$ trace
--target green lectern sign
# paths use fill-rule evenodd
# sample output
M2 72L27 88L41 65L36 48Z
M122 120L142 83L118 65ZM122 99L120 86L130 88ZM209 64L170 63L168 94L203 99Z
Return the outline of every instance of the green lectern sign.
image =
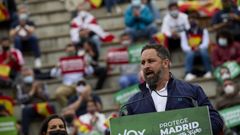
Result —
M196 108L191 108L174 110L156 113L150 113L135 115L116 118L110 120L111 135L212 135L212 133L209 115L208 107L194 107Z

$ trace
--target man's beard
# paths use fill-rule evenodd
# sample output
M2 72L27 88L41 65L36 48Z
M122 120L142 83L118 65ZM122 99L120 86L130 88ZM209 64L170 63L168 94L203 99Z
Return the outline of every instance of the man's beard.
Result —
M163 73L161 69L157 72L152 74L154 75L148 78L146 74L147 73L144 73L144 77L146 82L151 90L156 90L157 87L157 83L160 82L158 81L162 79Z

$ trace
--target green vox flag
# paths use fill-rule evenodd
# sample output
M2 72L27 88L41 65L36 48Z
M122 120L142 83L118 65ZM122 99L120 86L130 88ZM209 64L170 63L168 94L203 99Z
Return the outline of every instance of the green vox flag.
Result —
M231 77L231 79L233 79L239 75L240 73L240 65L236 62L225 62L222 66L227 68L229 70ZM224 80L222 80L220 71L221 67L218 67L218 68L214 70L214 75L218 81L222 82Z
M130 46L128 48L129 63L139 63L141 60L141 51L145 44L145 43L141 44L138 44Z
M236 105L238 106L235 106L221 110L222 111L219 111L220 114L223 118L225 123L228 128L234 127L238 125L240 125L240 105Z
M17 135L16 123L16 119L13 117L0 117L0 135Z
M212 131L210 121L208 107L206 106L202 106L204 107L199 107L183 109L174 110L162 112L148 113L136 115L122 117L118 118L114 118L110 120L110 123L111 135L212 135Z
M126 88L122 90L121 90L114 95L115 100L118 104L122 105L126 103L127 103L128 99L136 93L139 92L139 89L137 84Z

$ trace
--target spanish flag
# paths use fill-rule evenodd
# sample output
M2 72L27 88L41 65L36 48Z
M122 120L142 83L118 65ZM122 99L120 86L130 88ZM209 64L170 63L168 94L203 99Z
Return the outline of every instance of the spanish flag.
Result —
M189 10L196 10L200 12L201 12L207 16L211 17L212 16L219 10L222 9L222 5L221 0L212 0L207 3L202 3L197 0L191 0L193 1L187 0L189 1L180 1L178 2L179 8L182 12L185 12Z
M110 119L115 118L117 118L119 116L115 113L112 114L108 117L104 123L104 125L106 128L110 128Z
M88 0L92 8L99 8L101 6L102 2L102 0Z
M8 96L0 96L0 105L3 105L6 109L8 113L8 114L13 115L14 111L14 103L12 98Z
M5 5L1 2L0 3L0 21L4 21L8 20L10 16L9 15L8 11Z
M167 38L165 34L158 32L160 33L155 33L157 34L153 35L153 39L154 41L155 42L166 47L168 47L168 45Z
M33 106L36 112L41 115L46 117L54 113L55 113L55 111L54 106L53 106L46 102L42 102L44 103L35 103Z
M78 132L86 134L86 133L90 133L91 132L93 127L90 125L82 122L78 119L76 119L74 120L74 124L77 128L78 126Z
M9 78L10 70L11 70L9 66L4 64L0 64L0 77L8 79Z

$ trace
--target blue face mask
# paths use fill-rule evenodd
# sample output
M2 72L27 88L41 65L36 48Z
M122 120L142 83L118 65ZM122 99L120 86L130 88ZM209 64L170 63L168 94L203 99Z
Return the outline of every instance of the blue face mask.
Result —
M33 82L34 78L32 77L34 76L27 76L23 78L23 81L28 84L34 83Z

